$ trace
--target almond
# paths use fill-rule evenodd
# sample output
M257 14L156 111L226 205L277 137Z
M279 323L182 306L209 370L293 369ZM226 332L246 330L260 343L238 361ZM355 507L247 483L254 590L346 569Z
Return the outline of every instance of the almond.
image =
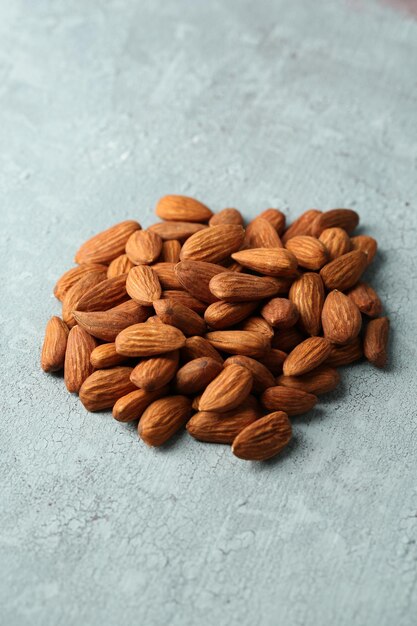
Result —
M82 328L77 325L69 331L67 347L65 358L64 375L64 379L67 389L71 393L77 393L83 383L93 371L93 366L91 365L90 358L92 352L96 346L96 342L94 338Z
M80 247L75 256L75 262L79 264L86 263L108 263L125 252L125 247L128 240L132 233L141 229L140 224L133 220L127 220L111 227L92 237Z
M266 220L271 223L271 224L280 236L284 232L286 223L286 217L284 213L277 209L269 208L260 213L258 217Z
M176 274L175 269L176 263L166 262L159 262L151 266L156 275L157 275L160 285L163 289L168 289L181 290L182 286Z
M133 267L129 272L126 283L126 290L130 297L135 301L144 306L151 306L154 301L159 299L161 295L161 286L157 275L151 267L143 265Z
M162 238L156 233L149 230L145 231L141 230L133 233L128 240L126 244L126 253L129 259L136 265L151 264L157 260L161 253L162 247Z
M340 344L348 343L357 337L361 329L362 323L361 313L355 303L348 297L337 290L335 290L329 293L325 301L322 313L322 321L324 334L327 339L333 343Z
M75 321L73 316L73 312L77 307L78 303L85 293L86 293L93 287L98 285L106 279L106 272L102 270L96 270L98 271L91 272L85 275L72 285L67 291L63 299L62 306L62 315L63 319L68 326L71 327L75 325Z
M275 228L268 220L258 217L247 226L245 236L245 246L248 248L262 249L267 248L271 249L284 247Z
M64 366L65 356L69 331L67 326L58 316L53 316L48 322L46 326L41 358L41 367L46 372L52 372L61 370Z
M192 235L202 230L207 228L207 224L203 224L188 222L177 222L172 221L168 222L163 222L154 224L149 227L148 230L157 234L165 241L172 240L178 240L183 241L187 239Z
M232 445L232 451L234 455L243 460L254 460L261 461L269 459L276 455L284 449L291 439L292 435L292 429L291 424L286 413L281 411L277 411L263 417L243 429L235 438Z
M210 357L201 357L196 359L192 360L187 363L177 371L175 381L175 388L179 394L193 395L204 390L207 386L223 369L223 365L216 360Z
M328 290L337 289L343 291L354 286L361 276L366 267L367 262L367 258L365 254L358 250L354 250L337 258L326 265L321 269L320 274L325 285Z
M278 293L279 289L279 283L275 278L269 277L260 277L247 274L232 272L225 272L212 278L209 285L210 291L218 298L227 302L244 302L255 301L270 297Z
M305 212L286 229L282 236L282 241L284 245L293 237L301 235L312 235L312 227L315 220L321 213L321 211L314 209L310 209Z
M117 335L124 329L138 323L143 322L148 318L150 309L142 306L131 300L107 311L97 312L90 312L74 311L74 317L77 323L89 333L93 336L108 342L114 341Z
M364 282L360 282L348 292L348 296L357 306L361 313L365 314L370 317L378 317L382 311L382 304L376 292L371 286Z
M233 409L240 405L250 393L253 385L253 379L251 371L246 367L235 364L230 364L222 370L220 374L207 386L200 399L199 406L199 411L210 411L225 412Z
M99 283L94 285L83 294L76 304L77 311L104 311L114 307L120 304L128 299L126 288L126 281L127 275L123 274L109 279L104 280Z
M181 330L186 336L201 335L205 333L206 329L206 325L204 321L196 312L184 305L172 300L164 299L154 301L153 305L157 314L165 324L169 324Z
M145 409L154 401L169 394L169 387L167 386L153 391L146 391L142 389L136 389L118 399L114 405L112 413L115 419L121 422L129 422L140 419Z
M108 369L98 370L92 373L83 383L79 391L79 397L85 408L89 411L93 412L111 408L118 399L134 390L135 386L130 382L131 367L116 367Z
M230 224L222 224L205 229L194 234L183 245L180 255L182 261L189 259L214 263L225 259L240 248L243 242L245 230L240 225Z
M111 343L105 343L98 346L93 349L90 356L90 360L91 364L94 369L102 369L122 364L126 361L126 357L120 355L116 352L115 343L113 342Z
M282 373L283 363L287 357L287 353L281 350L275 349L273 348L265 354L260 358L259 357L259 362L265 366L274 376L278 376Z
M306 373L314 369L323 363L329 355L331 350L331 344L328 339L321 337L310 337L295 347L287 357L283 365L283 373L287 376L298 376Z
M364 354L367 360L376 366L382 368L386 366L388 358L387 352L387 348L389 332L389 319L385 317L374 319L369 321L366 328L364 339Z
M351 244L349 236L345 230L337 227L327 228L320 234L319 240L323 243L327 250L329 256L329 260L333 260L345 254L351 250Z
M190 435L198 440L210 443L231 444L236 436L247 426L251 424L261 417L260 407L253 396L249 396L243 403L236 408L230 411L222 413L206 412L202 411L195 414L188 422L186 428Z
M232 257L241 265L252 270L268 276L294 276L297 268L297 260L293 253L283 248L251 248L253 249L242 250L233 254Z
M239 354L256 358L261 357L270 349L270 341L263 335L259 333L247 331L230 330L228 331L214 331L207 334L206 337L211 344L217 349L230 354Z
M184 426L190 417L192 411L191 402L186 396L177 395L175 396L169 396L155 401L147 407L143 413L138 425L138 433L142 440L149 446L159 446L165 443L180 429Z
M232 303L219 301L209 305L205 312L204 318L208 326L214 329L219 330L226 329L237 324L248 317L257 307L257 302L244 302Z
M142 360L133 370L131 376L131 381L138 387L147 391L152 391L165 386L173 379L178 369L179 361L179 351L176 350L159 356L151 357Z
M213 226L221 224L235 224L243 226L243 218L241 214L237 209L233 208L225 208L214 215L210 218L209 223L210 226Z
M363 354L362 344L361 339L358 337L348 344L344 345L333 345L329 356L326 361L326 365L334 367L337 367L350 364L362 358Z
M353 209L333 209L324 212L315 219L312 230L312 234L318 237L326 229L336 227L344 229L347 233L351 233L359 224L359 216Z
M274 298L261 308L261 314L270 325L277 328L288 328L295 325L298 319L299 315L297 308L291 301L285 298Z
M309 335L316 336L321 333L321 315L325 297L323 282L319 274L309 272L304 274L292 284L289 294L289 298L299 312L300 323L303 330Z
M198 261L182 261L175 266L175 272L182 287L188 291L193 296L199 300L208 303L214 303L217 299L211 292L209 288L210 281L214 276L226 272L225 268L217 264Z
M163 326L158 324L140 323L127 327L119 333L116 338L116 349L118 353L129 357L140 356L151 356L173 351L185 345L185 337L179 329L166 324Z
M358 235L350 239L352 250L358 250L363 252L367 257L367 266L373 261L377 251L377 243L375 239L369 236L363 235Z
M287 329L281 329L276 331L271 341L272 348L277 349L284 352L289 352L296 346L306 339L306 338L296 327L292 327Z
M179 262L180 258L181 245L180 241L175 239L163 241L162 249L160 258L162 262L175 263Z
M296 416L307 412L313 408L317 402L318 398L313 394L308 393L300 389L286 387L279 385L280 386L271 387L265 390L261 397L261 401L264 407L268 410L284 411L290 416Z
M270 341L274 335L274 331L270 324L263 318L259 316L253 316L248 318L240 324L239 329L254 332L258 332L262 334Z
M314 237L305 235L303 236L297 236L293 237L285 244L287 249L295 256L299 265L307 269L313 270L317 270L327 263L328 259L328 253L326 248L322 242Z
M275 381L274 377L267 367L258 361L249 357L238 355L229 357L223 365L227 366L231 364L236 364L247 368L251 372L253 379L253 392L257 394L262 392L270 386L275 386Z
M288 376L282 375L277 377L276 384L292 388L296 388L315 395L319 395L330 392L336 388L340 380L340 375L336 369L328 366L321 366L312 371L300 376Z
M207 339L199 336L194 336L186 339L185 346L182 348L181 353L182 360L186 362L202 357L209 357L217 361L218 363L223 364L223 359L214 347L210 343Z
M182 290L164 290L161 295L162 299L171 300L175 302L183 305L200 314L204 313L207 307L207 304L199 300L187 292Z
M129 270L135 266L125 253L115 258L109 265L107 271L107 278L113 278L121 275L128 274Z
M206 222L213 216L212 212L207 206L191 197L176 195L167 195L159 200L156 207L156 215L162 219L167 220L193 222Z
M94 264L83 264L70 269L64 273L57 282L54 288L54 295L58 300L63 301L64 298L69 289L82 278L91 273L99 272L104 277L107 270L106 265Z

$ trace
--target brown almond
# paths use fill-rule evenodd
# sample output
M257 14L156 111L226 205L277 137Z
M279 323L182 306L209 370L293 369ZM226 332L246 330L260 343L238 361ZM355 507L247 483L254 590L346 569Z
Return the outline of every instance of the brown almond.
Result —
M314 237L305 235L303 236L297 236L293 237L286 243L286 247L296 258L299 266L312 270L318 270L327 263L329 257L328 256L327 250L322 242Z
M152 270L154 271L158 278L160 285L163 289L169 289L180 290L183 288L179 280L175 271L176 263L168 262L159 262L152 265Z
M178 369L179 359L179 350L176 350L159 356L144 358L133 370L131 376L131 381L138 387L147 391L152 391L165 386L173 379Z
M368 283L360 282L348 292L348 296L357 306L361 313L365 314L370 317L378 317L382 311L382 304L380 299L376 292Z
M385 317L370 320L367 324L364 339L364 354L367 360L377 367L382 368L386 366L388 358L387 349L389 330L389 319Z
M317 396L306 392L300 389L286 387L279 384L279 386L271 387L265 390L261 397L261 402L267 410L280 411L284 411L290 416L296 416L307 412L314 407L318 400Z
M212 263L216 263L228 257L239 249L243 243L245 232L243 228L239 225L231 224L220 224L222 225L213 226L198 232L191 236L183 245L180 255L182 261L189 259L197 261L204 261Z
M330 392L336 388L340 381L340 376L337 369L327 366L321 366L312 371L300 376L288 376L282 375L277 378L276 384L292 388L296 388L315 395L319 395Z
M162 262L173 263L178 263L180 259L181 243L175 239L163 241L162 249L160 259Z
M126 282L126 290L130 297L135 301L144 306L151 306L154 301L159 299L161 295L161 286L157 275L151 267L143 265L133 267L129 272Z
M203 319L198 314L188 307L172 300L165 299L155 300L153 304L155 311L157 314L165 324L169 324L181 330L186 336L201 335L205 333L206 329L206 325Z
M295 281L290 288L289 298L299 312L299 318L302 329L309 335L316 336L321 333L321 315L325 297L324 287L323 282L319 274L307 272Z
M293 237L303 235L312 235L312 228L313 224L316 219L321 213L321 211L315 209L311 209L306 211L286 229L281 238L284 245Z
M142 265L151 264L155 262L161 254L162 246L162 239L157 233L149 230L145 231L141 230L133 233L128 240L126 244L126 253L129 259L136 265Z
M367 263L367 258L365 254L358 250L354 250L339 257L327 264L321 269L320 274L325 285L328 290L336 289L343 291L352 287L357 283L366 267Z
M314 222L311 234L318 237L326 229L336 227L341 228L350 234L359 224L359 216L353 209L333 209L325 212L318 216Z
M293 253L283 248L253 248L251 249L242 250L232 254L232 258L237 261L240 265L262 274L269 276L294 276L297 268L297 260Z
M98 346L93 349L90 356L90 360L91 364L94 369L102 369L122 364L126 361L126 357L119 355L116 351L114 342L109 343L105 343Z
M373 261L377 251L377 241L373 238L369 236L363 235L358 235L350 239L351 245L352 250L358 250L363 252L367 257L367 266Z
M217 299L211 292L209 288L210 281L213 277L226 271L226 268L216 264L199 261L192 261L180 261L175 267L175 273L182 287L186 290L193 296L199 300L208 303L214 303Z
M207 304L196 298L186 291L182 290L164 290L161 295L161 298L174 301L187 307L199 314L203 314L207 307Z
M292 327L287 329L281 329L276 331L271 341L272 348L288 353L296 346L306 339L305 335L301 331L295 327Z
M67 347L65 358L64 375L64 379L67 389L71 393L77 393L83 383L93 371L93 366L91 365L90 358L92 352L96 346L96 342L94 338L82 328L77 325L69 331Z
M221 224L235 224L243 226L243 218L241 214L237 209L233 208L225 208L212 216L209 221L209 225L213 226Z
M55 285L54 290L54 294L56 298L62 301L70 288L81 279L91 273L99 272L100 274L104 276L107 270L106 265L94 264L82 264L69 270L62 275Z
M259 362L265 366L274 376L278 376L282 373L283 363L287 357L287 353L281 350L273 348L265 354L259 358Z
M186 424L192 413L191 400L185 396L178 395L174 396L168 396L155 401L148 406L143 413L138 425L138 433L141 439L149 446L159 446L165 443L179 430Z
M257 402L253 396L249 396L243 403L236 408L230 411L222 413L206 412L202 411L195 414L188 422L186 426L187 430L191 436L198 440L210 443L231 444L236 436L247 426L251 424L261 417L261 411Z
M142 356L151 356L171 352L184 346L185 342L185 337L181 331L176 327L165 324L163 328L160 324L139 323L126 328L119 333L116 338L116 349L118 353L129 357Z
M74 318L78 324L93 336L108 342L113 342L118 334L124 329L135 324L143 322L147 319L150 313L151 309L138 304L130 300L107 311L97 312L90 312L74 311Z
M92 373L83 383L79 391L79 397L85 408L89 411L93 412L111 408L118 399L134 390L135 386L130 382L131 367L116 367L108 369L98 370Z
M279 290L279 281L272 277L260 277L247 274L232 272L225 272L215 276L210 280L209 287L211 292L218 298L227 302L243 302L256 301L276 295Z
M208 306L204 314L204 318L208 326L214 329L219 330L226 329L237 324L248 317L257 307L257 302L243 302L233 303L218 301Z
M184 365L177 371L175 379L175 388L178 393L188 395L193 395L202 392L207 386L223 369L223 365L213 358L207 357L201 357L190 361Z
M272 458L282 451L290 442L292 435L292 427L287 414L282 411L277 411L263 417L243 429L235 438L232 445L232 451L234 455L243 460L250 460L263 461Z
M216 349L212 346L208 340L199 336L193 336L187 338L184 346L181 350L181 359L186 362L202 357L209 357L217 361L218 363L223 364L223 359Z
M218 350L231 354L239 354L256 358L261 357L270 349L270 343L266 336L256 332L233 330L229 331L214 331L207 334L206 337L211 344Z
M57 316L51 317L46 326L41 358L41 367L46 372L52 372L61 370L64 366L65 356L69 331L67 325Z
M265 319L260 316L251 316L239 325L239 330L249 331L254 332L258 332L262 334L270 341L274 335L274 330L271 326Z
M264 219L271 223L271 224L280 236L284 232L286 224L286 218L285 214L281 211L273 208L270 208L265 210L259 214L258 218Z
M175 240L184 241L194 234L204 229L207 229L207 225L203 224L188 222L180 222L168 221L154 224L149 227L148 230L159 235L163 241Z
M140 224L133 220L126 220L111 227L92 237L81 246L77 252L75 258L75 262L79 264L86 263L108 263L125 252L126 243L133 232L141 229Z
M253 379L253 392L256 394L261 393L270 386L275 386L275 381L274 377L267 367L258 361L252 358L240 355L230 356L223 365L227 366L231 364L236 364L247 368L251 372Z
M362 343L361 339L358 337L351 342L345 345L333 345L330 353L325 363L329 366L333 367L337 367L351 364L352 363L361 359L363 355Z
M324 336L333 343L340 344L349 343L358 336L362 325L362 320L360 312L354 301L338 290L334 290L327 295L322 312L322 321Z
M71 327L75 325L75 321L73 316L73 312L77 307L79 302L85 293L87 293L91 288L96 286L106 279L106 272L102 270L96 270L85 275L72 285L67 291L62 302L62 315L63 319L68 326Z
M288 328L295 325L297 322L299 315L297 308L291 301L285 298L273 298L261 308L261 314L270 325L277 328Z
M336 227L327 228L320 234L319 239L324 245L326 248L329 256L329 260L333 260L345 254L351 250L351 244L349 236L344 229Z
M166 195L158 201L155 212L157 216L164 220L172 221L201 222L206 222L212 217L213 213L207 206L195 199L190 197L179 195Z
M129 422L140 419L145 409L154 401L169 394L169 387L167 386L153 391L146 391L142 389L137 389L123 396L117 400L113 407L112 414L115 419L121 422Z
M234 364L230 364L222 370L214 380L207 386L200 399L199 406L199 411L208 411L225 412L233 409L240 405L250 393L253 385L253 379L251 371L246 367Z
M260 217L255 219L247 226L245 236L245 247L250 248L263 249L267 248L269 249L280 248L284 247L278 233L270 221Z
M109 265L107 271L107 278L113 278L121 275L128 274L129 270L135 266L125 253L115 258Z
M298 376L306 373L314 369L323 363L329 355L331 350L331 344L328 339L321 337L310 337L295 347L287 357L283 365L283 373L287 376Z
M126 288L126 283L127 275L120 275L113 278L107 279L93 286L85 292L76 304L77 311L104 311L114 307L120 304L128 299Z

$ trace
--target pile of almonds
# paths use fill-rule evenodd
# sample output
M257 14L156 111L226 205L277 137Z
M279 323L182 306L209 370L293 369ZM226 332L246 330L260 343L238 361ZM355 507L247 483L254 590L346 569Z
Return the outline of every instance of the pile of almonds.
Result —
M341 380L337 367L355 362L363 357L378 367L386 365L389 318L381 317L382 305L377 293L360 278L376 254L377 244L373 237L352 234L359 222L359 215L351 209L308 210L287 227L284 213L272 208L264 211L244 228L242 214L232 207L215 214L205 205L189 197L170 195L159 200L155 212L162 221L143 230L137 221L124 221L95 236L82 245L74 257L77 264L59 279L53 293L62 303L62 317L52 316L47 325L41 360L43 371L63 370L67 391L77 393L86 409L96 411L112 408L114 418L122 423L138 420L139 437L150 446L161 446L185 425L190 435L202 441L230 444L237 458L262 461L276 455L289 443L293 432L289 418L307 412L318 402L317 396L333 390Z

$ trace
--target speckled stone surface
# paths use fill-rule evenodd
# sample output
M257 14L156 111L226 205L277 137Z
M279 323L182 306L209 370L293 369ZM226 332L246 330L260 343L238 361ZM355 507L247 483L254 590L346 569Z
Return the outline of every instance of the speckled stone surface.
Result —
M209 2L173 0L18 0L0 3L0 185L1 383L0 474L0 624L7 626L109 626L117 624L203 626L412 626L417 616L417 398L416 387L417 265L416 80L417 26L410 2L375 3L370 0L290 0ZM70 266L77 245L96 231L131 216L148 226L157 197L169 192L195 195L215 209L236 205L248 217L268 206L282 207L290 218L309 207L351 206L361 212L363 230L378 238L381 250L368 277L379 291L392 322L391 365L385 373L364 364L344 369L342 389L326 397L310 415L294 419L295 441L287 453L266 464L245 463L233 457L227 447L202 445L184 434L163 450L149 450L138 440L134 428L114 422L110 414L87 414L76 397L67 394L61 377L42 374L38 364L44 324L59 308L51 293L55 280Z

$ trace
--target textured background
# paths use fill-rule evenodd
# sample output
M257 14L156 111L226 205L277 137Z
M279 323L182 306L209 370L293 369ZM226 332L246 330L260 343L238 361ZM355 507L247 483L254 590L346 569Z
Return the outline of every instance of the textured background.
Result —
M189 626L236 625L407 626L415 623L417 604L416 323L416 264L417 9L415 1L320 0L220 1L146 0L3 0L0 4L1 263L0 356L2 426L0 430L0 623L9 626L86 626L128 624ZM71 265L74 251L89 235L129 216L149 225L156 198L168 192L193 194L216 209L236 205L248 218L260 209L277 205L292 217L308 207L350 206L361 212L363 229L378 238L381 250L369 276L382 296L393 327L391 367L384 373L363 364L343 371L343 386L307 416L294 420L295 440L291 449L277 460L260 465L241 462L225 447L199 444L184 434L164 450L149 450L138 441L134 428L114 422L109 414L87 414L76 398L68 395L60 378L42 374L38 365L44 324L59 308L51 293L56 278Z

